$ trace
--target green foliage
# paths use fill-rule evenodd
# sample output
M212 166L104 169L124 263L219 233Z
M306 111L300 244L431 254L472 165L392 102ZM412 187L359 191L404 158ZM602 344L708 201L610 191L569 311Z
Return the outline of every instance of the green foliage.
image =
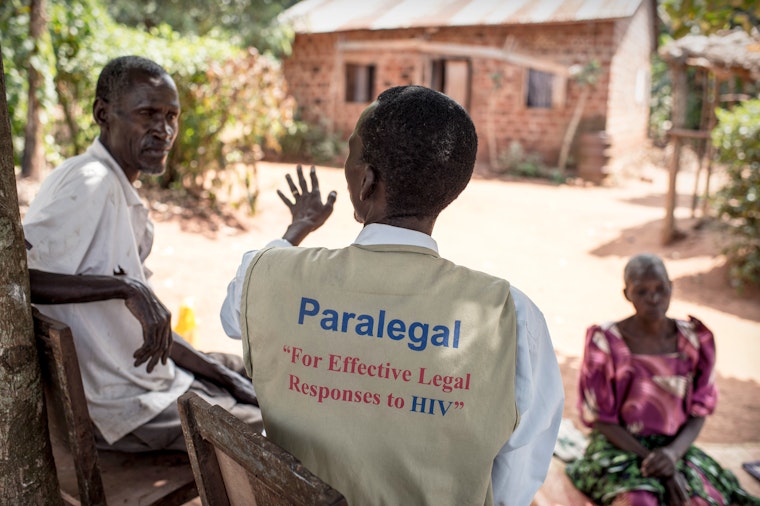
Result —
M277 139L292 127L294 104L287 94L279 62L254 50L246 51L225 41L193 35L182 36L166 24L158 24L145 31L114 23L100 0L48 0L47 14L49 36L48 49L29 59L33 46L28 39L29 14L21 0L9 0L0 6L0 28L3 34L3 60L6 64L9 102L13 118L13 130L18 154L23 147L23 126L26 120L26 65L30 60L48 78L51 99L44 103L50 116L56 119L50 124L54 136L48 143L56 153L48 159L53 164L83 151L97 135L98 130L90 114L97 77L103 66L114 57L129 54L145 55L162 65L173 77L177 85L182 109L179 134L161 183L164 187L182 185L194 191L202 189L205 196L214 198L220 174L233 164L230 174L240 174L241 185L246 188L245 201L254 202L255 170L240 170L240 164L254 164L262 148L279 149Z
M581 86L591 86L595 85L602 74L601 66L598 60L594 59L582 66L578 65L572 67L571 72L574 82Z
M32 40L29 36L29 24L30 8L26 1L19 0L5 0L0 5L0 33L2 33L2 55L5 72L6 88L6 96L9 108L15 165L20 164L20 157L24 147L24 130L27 120L28 66L33 66L43 78L42 86L36 90L37 97L44 109L50 111L56 102L53 80L55 73L52 55L52 44L49 36L44 36L39 40ZM47 124L49 114L42 116L43 124ZM52 129L48 127L45 133L50 133Z
M749 33L752 27L760 27L760 3L755 0L661 0L660 3L664 16L673 36L679 38L690 33L709 34L724 29L740 27Z
M717 194L718 215L732 228L733 241L725 248L730 264L730 272L733 282L739 287L746 285L760 286L760 100L748 100L731 111L725 110L717 110L718 123L712 133L712 140L718 151L719 160L726 164L727 183Z
M497 165L494 171L499 174L510 175L517 177L537 179L545 179L557 183L561 183L565 182L565 177L563 173L555 168L549 168L544 164L540 155L536 153L527 152L519 141L512 141L507 149L500 153L497 160Z
M666 138L667 130L670 125L670 119L672 111L672 82L668 72L668 68L666 64L657 53L654 53L651 59L651 87L650 104L649 135L655 143L662 145L666 144Z
M61 112L56 130L56 144L60 159L81 153L98 133L91 116L91 108L97 76L101 68L116 53L110 51L111 47L101 36L107 37L112 26L97 0L79 0L68 2L57 0L49 0L48 5L48 27L54 49L55 87Z
M326 127L319 125L311 125L297 118L280 140L281 150L279 157L284 161L303 161L316 164L331 165L340 165L345 157L347 146L340 133L330 133Z
M229 166L252 165L261 157L262 149L279 150L279 139L293 123L294 101L287 93L279 62L268 56L260 55L252 48L247 51L238 51L223 58L209 60L211 64L198 67L201 71L190 75L175 77L179 88L182 107L179 135L169 161L172 171L167 171L165 184L177 178L178 171L185 187L205 187L206 192L216 186L221 173ZM251 174L245 170L237 182L250 189L243 197L251 203L256 189L250 185ZM237 173L233 169L227 176ZM211 182L204 177L211 176Z
M26 67L24 62L28 60L31 50L30 45L23 42L28 39L29 9L21 0L11 0L0 3L0 31L2 35L2 55L5 74L7 99L8 103L16 164L20 163L20 154L23 149L23 134L27 111L26 105L27 83Z
M287 26L277 23L276 16L289 6L295 4L298 0L227 0L220 2L200 2L193 0L111 0L108 5L109 12L117 22L140 29L149 30L162 24L170 25L175 31L185 35L210 36L241 47L255 47L262 53L271 53L279 56L290 53L293 34L292 30Z

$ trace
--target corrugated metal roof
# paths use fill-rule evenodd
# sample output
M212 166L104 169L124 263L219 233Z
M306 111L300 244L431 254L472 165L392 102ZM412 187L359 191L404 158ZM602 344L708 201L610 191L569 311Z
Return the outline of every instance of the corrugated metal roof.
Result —
M376 30L419 27L496 25L550 23L561 23L623 18L632 16L644 0L304 0L282 13L282 19L293 21L297 33L318 33L365 29Z

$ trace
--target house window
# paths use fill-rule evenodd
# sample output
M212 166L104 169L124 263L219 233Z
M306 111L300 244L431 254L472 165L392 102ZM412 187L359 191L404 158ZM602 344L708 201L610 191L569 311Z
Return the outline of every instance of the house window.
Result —
M445 94L467 109L469 103L470 73L469 61L460 59L437 59L432 60L431 71L430 87Z
M544 72L533 69L528 69L528 73L526 91L526 106L532 108L552 108L553 84L553 75L549 73Z
M351 103L367 103L373 100L375 84L375 65L346 64L345 69L345 101Z

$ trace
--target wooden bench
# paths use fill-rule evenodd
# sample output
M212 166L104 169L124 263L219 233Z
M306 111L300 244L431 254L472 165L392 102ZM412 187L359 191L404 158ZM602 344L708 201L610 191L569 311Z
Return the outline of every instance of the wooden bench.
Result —
M72 505L180 505L198 496L188 456L183 452L166 452L130 453L96 450L94 432L87 406L75 347L70 327L42 314L33 307L34 330L38 348L50 436L61 493L65 503Z
M212 405L193 392L187 392L180 397L178 401L184 434L203 506L237 506L250 505L265 506L332 505L347 505L343 496L307 469L292 455L263 436L219 406Z

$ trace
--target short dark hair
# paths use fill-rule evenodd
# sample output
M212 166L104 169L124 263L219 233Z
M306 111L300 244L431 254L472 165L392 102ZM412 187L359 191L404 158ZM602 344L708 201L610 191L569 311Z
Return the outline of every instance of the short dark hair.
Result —
M380 94L373 109L362 121L359 130L363 145L361 160L374 168L378 177L385 183L389 216L436 216L463 191L472 176L477 150L477 135L473 122L462 106L444 94L421 86L400 86L391 88Z
M134 77L138 75L144 75L152 77L161 77L169 74L164 68L155 62L146 58L133 55L129 55L116 58L108 62L102 70L99 76L96 87L96 97L111 103L121 97L124 92L132 83Z

